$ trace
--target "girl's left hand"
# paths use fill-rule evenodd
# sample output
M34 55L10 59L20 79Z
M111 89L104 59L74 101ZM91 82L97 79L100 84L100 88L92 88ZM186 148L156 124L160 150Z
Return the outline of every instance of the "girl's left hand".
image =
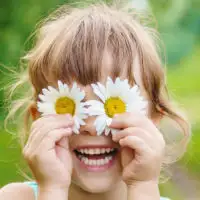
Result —
M158 182L162 163L164 155L165 143L164 139L162 135L150 119L143 115L139 113L124 113L114 117L110 126L110 128L116 128L122 130L112 136L114 142L118 142L122 148L121 151L121 162L123 170L122 174L124 182L128 185L133 185L137 182L145 182L154 181Z

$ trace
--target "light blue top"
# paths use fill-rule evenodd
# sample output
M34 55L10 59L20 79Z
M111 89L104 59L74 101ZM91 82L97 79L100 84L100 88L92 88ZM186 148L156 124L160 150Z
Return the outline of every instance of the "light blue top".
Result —
M31 187L32 187L33 190L35 195L35 199L37 200L38 190L38 186L36 182L24 182L26 183ZM161 197L160 200L170 200L170 199L163 197Z

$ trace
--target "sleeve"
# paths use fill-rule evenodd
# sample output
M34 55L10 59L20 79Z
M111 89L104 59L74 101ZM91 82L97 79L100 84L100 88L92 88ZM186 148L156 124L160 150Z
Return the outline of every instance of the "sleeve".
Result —
M165 197L161 197L160 200L170 200L170 199Z
M38 186L36 182L25 182L25 184L29 185L33 190L35 198L35 200L37 200L38 192ZM166 199L162 199L160 200L164 200Z

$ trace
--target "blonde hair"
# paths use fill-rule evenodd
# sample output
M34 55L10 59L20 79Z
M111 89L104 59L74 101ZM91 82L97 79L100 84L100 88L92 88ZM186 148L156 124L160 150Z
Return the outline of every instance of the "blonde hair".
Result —
M55 84L58 79L69 83L75 81L83 85L87 85L99 81L101 74L101 68L104 50L108 49L114 58L112 77L114 78L120 75L123 69L122 67L126 64L127 68L126 72L130 82L135 83L133 72L133 64L137 54L139 59L141 76L144 88L151 103L151 108L150 117L160 117L165 116L177 122L182 129L184 134L180 143L167 144L167 151L177 150L176 158L180 157L185 150L190 134L190 129L186 120L174 110L168 97L165 78L165 72L158 51L157 38L157 34L154 29L141 24L141 19L134 9L127 9L127 11L115 6L109 6L103 3L97 3L86 7L78 8L74 8L67 6L63 6L51 15L40 24L36 32L37 36L36 44L22 59L27 67L24 72L20 72L19 79L11 88L11 97L16 89L23 87L23 97L12 101L11 107L6 122L21 119L20 116L24 118L23 131L20 129L19 136L22 146L25 144L29 128L31 122L30 115L30 106L35 105L38 99L38 95L45 86ZM169 163L173 161L167 158L164 162Z

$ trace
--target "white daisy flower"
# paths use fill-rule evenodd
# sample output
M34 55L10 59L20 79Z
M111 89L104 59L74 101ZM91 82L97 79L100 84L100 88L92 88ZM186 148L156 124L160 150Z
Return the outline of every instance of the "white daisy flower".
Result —
M80 90L80 88L78 88L76 83L75 82L70 90L68 86L69 85L65 84L64 84L60 81L58 81L58 90L48 85L48 89L43 89L42 92L44 94L40 94L39 97L40 101L37 102L38 111L42 113L42 117L43 116L51 114L70 114L73 116L74 122L73 132L77 134L79 133L79 130L81 125L85 125L85 123L83 120L87 118L86 109L85 107L84 109L84 103L80 102L84 99L85 95L85 92Z
M88 115L93 116L97 116L97 118L94 123L95 127L96 127L97 135L101 135L104 131L106 136L107 135L111 132L113 134L117 132L119 130L109 128L108 125L111 122L114 115L117 114L128 112L138 111L144 114L146 114L147 108L147 101L144 100L142 96L140 96L140 92L138 86L131 87L128 83L128 80L120 80L120 78L117 78L114 83L111 78L108 77L106 84L106 87L102 85L102 84L98 82L97 84L92 84L92 87L95 94L100 98L101 102L96 100L91 100L85 103L88 107L89 105L88 111Z

